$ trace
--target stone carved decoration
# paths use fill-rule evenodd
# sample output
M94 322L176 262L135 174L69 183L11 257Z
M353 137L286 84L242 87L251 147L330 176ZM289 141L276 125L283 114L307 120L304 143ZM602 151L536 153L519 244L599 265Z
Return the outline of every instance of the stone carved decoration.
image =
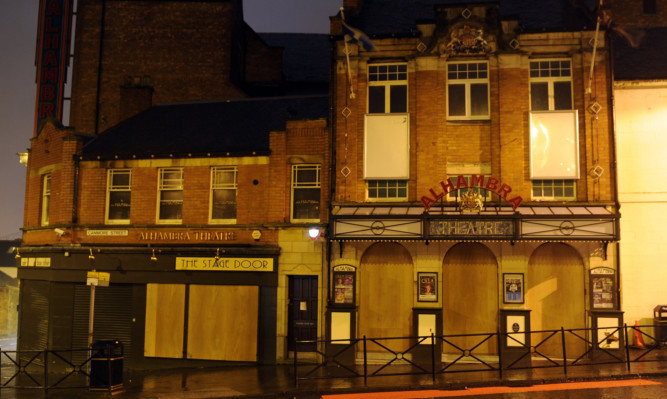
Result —
M433 48L432 53L438 53L443 56L449 56L454 55L458 56L473 55L485 55L494 51L495 38L485 32L484 27L472 21L465 21L453 25L449 30L449 34L438 39L437 43Z
M461 196L460 209L461 212L475 212L480 213L483 209L483 200L481 194L470 189L466 193Z

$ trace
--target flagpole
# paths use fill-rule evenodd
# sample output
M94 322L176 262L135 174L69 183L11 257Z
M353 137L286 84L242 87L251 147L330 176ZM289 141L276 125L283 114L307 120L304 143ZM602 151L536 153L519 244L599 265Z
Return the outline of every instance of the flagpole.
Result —
M350 99L354 99L356 96L353 89L353 84L351 76L350 64L349 57L349 52L347 38L346 40L345 35L343 35L343 36L345 47L346 62L347 68L348 79L350 86ZM340 7L341 18L343 22L344 20L344 7Z
M588 85L585 92L587 94L592 94L592 82L595 62L596 50L598 43L598 38L600 23L601 18L599 14L601 10L603 4L603 0L600 0L598 9L598 13L595 32L591 62L588 79Z

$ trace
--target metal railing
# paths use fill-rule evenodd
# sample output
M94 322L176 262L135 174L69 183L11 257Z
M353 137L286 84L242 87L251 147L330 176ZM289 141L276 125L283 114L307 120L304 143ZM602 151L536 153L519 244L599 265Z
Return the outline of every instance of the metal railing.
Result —
M504 371L549 368L561 368L566 378L569 369L579 366L621 364L630 372L632 363L655 362L667 362L667 359L658 340L641 329L653 328L653 325L635 326L622 325L596 329L587 328L533 331L522 333L506 333L498 331L491 333L406 337L369 338L365 336L357 339L335 340L296 341L295 348L305 343L315 347L316 362L300 362L298 350L294 352L294 383L297 388L300 381L322 379L347 378L363 378L365 385L371 377L406 375L430 375L435 384L437 375L466 372L496 372L502 380ZM628 338L636 335L655 341L657 345L641 348L630 345ZM604 334L598 339L600 330Z
M46 391L58 389L67 389L88 388L92 386L106 386L111 379L107 379L98 373L91 372L92 361L105 362L103 370L112 370L112 359L109 351L102 348L94 350L87 348L63 350L4 350L0 349L0 374L1 378L0 389L40 389Z

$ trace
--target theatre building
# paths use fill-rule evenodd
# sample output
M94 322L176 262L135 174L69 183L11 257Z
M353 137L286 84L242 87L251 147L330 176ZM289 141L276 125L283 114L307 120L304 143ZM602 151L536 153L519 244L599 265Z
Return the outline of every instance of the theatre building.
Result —
M608 315L605 321L614 325L619 321L617 248L619 212L616 196L610 94L610 69L603 25L597 33L595 15L566 1L517 3L509 2L457 5L445 1L407 2L401 1L345 0L344 23L367 34L375 48L351 37L346 41L340 15L332 21L332 34L336 37L333 90L334 164L331 221L330 291L327 312L327 336L334 339L370 337L405 337L418 335L491 333L498 331L532 331L591 327L599 314ZM490 339L474 350L478 354L497 355L498 343ZM407 350L411 340L384 342L390 348ZM461 348L472 348L480 338L460 339ZM578 353L584 341L568 342L569 353ZM443 352L461 354L451 346L443 345ZM545 345L541 349L546 353L559 353Z
M86 348L90 341L117 339L124 345L124 367L133 368L211 365L211 361L269 363L286 357L294 338L323 329L319 310L325 302L322 273L326 246L322 236L328 218L330 130L328 126L328 94L291 95L289 76L306 76L283 70L286 56L281 48L271 47L243 22L240 1L107 1L78 0L69 126L61 124L62 104L38 93L39 110L27 168L26 199L22 244L16 253L20 291L19 350ZM45 32L61 25L66 35L67 17L69 0L51 1L43 11ZM317 88L328 85L328 37L323 44L324 62L324 76L310 77Z

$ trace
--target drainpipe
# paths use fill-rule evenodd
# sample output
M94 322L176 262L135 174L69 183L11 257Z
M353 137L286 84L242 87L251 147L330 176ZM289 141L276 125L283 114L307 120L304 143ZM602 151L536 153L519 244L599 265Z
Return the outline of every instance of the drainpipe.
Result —
M611 150L612 174L612 190L614 197L615 207L620 216L620 203L618 195L619 190L618 185L616 137L615 128L616 124L615 105L614 57L613 46L613 38L611 31L607 30L605 34L608 45L609 62L610 66L609 71L610 93L609 100L612 120L611 129ZM620 245L620 222L617 217L616 222L615 221L618 241L615 246L618 282L617 285L617 294L619 311L621 307L621 292L620 288L621 276Z
M79 172L80 162L79 164L79 159L75 153L74 157L74 161L73 192L72 214L71 221L72 224L78 224L78 209L77 205L78 201Z
M329 91L329 137L330 143L329 158L329 192L328 215L326 241L326 256L327 278L327 307L331 300L331 252L332 244L331 235L333 231L332 215L335 186L335 161L336 157L335 146L335 126L336 124L335 89L334 85L336 73L335 66L336 66L335 51L336 44L331 34L330 37L330 68Z

